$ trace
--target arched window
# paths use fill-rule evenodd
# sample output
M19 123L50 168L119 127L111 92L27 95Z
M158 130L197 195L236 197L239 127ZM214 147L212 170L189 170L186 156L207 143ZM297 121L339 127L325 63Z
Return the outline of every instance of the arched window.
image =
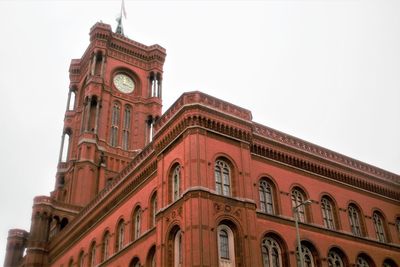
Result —
M270 237L265 237L262 243L262 253L263 267L281 267L283 266L282 261L282 254L281 249L277 241L274 239Z
M73 259L71 258L68 265L69 267L73 267Z
M218 159L215 163L215 170L214 168L215 177L216 189L217 193L226 196L231 196L231 171L229 165L224 161L220 159Z
M122 145L123 149L129 149L129 139L130 135L131 119L131 108L127 105L125 106L124 115L123 126Z
M373 214L373 221L376 234L377 238L378 241L382 242L386 242L386 236L384 226L384 221L383 217L379 212L375 211Z
M112 146L117 146L118 144L118 132L120 121L120 106L119 104L115 102L113 105L111 123L110 144Z
M71 89L69 92L67 106L67 110L70 111L74 110L75 108L75 102L76 94L75 90Z
M306 267L312 267L317 266L316 264L316 260L311 250L306 245L302 244L301 246L303 261L303 266ZM297 259L297 265L300 266L300 262L299 255L300 254L296 253Z
M90 255L90 265L91 267L95 266L96 262L96 244L94 241L92 245L91 244Z
M138 207L135 209L134 216L134 240L138 239L140 237L141 233L141 215L142 211L140 207Z
M180 190L181 177L180 176L180 165L178 165L173 169L172 178L172 200L175 201L179 198L181 193Z
M329 229L336 229L335 225L334 212L334 206L332 201L329 197L325 196L321 198L321 207L324 226Z
M125 227L125 225L124 220L121 220L118 225L117 232L117 241L116 245L117 251L119 251L123 249L124 245Z
M270 182L264 179L263 179L261 180L260 181L259 191L260 203L260 207L261 211L262 211L269 214L273 214L275 213L274 204L274 192L273 187Z
M399 235L400 235L400 217L397 217L396 220L395 225L396 223L396 228Z
M150 249L148 253L147 259L146 261L147 265L145 266L152 267L156 267L156 248L154 244Z
M139 258L135 257L136 258L133 258L129 265L129 267L141 267L140 261Z
M174 242L174 267L179 267L183 266L183 256L182 237L182 233L179 229L175 235Z
M293 208L297 207L295 211L296 211L296 214L295 214L300 222L307 222L306 214L305 209L305 205L301 205L305 200L305 196L303 192L298 188L294 188L292 191L291 196L292 204L292 208Z
M151 224L150 227L154 227L156 225L156 221L157 205L157 193L155 192L152 197L151 199L150 208L150 220Z
M61 146L61 150L59 156L59 161L62 162L67 162L69 158L70 150L70 144L72 132L72 130L68 128L68 129L65 130L62 136Z
M358 256L356 260L356 267L373 267L371 266L370 265L366 258L362 256Z
M398 267L398 265L393 261L395 260L389 259L385 259L383 263L382 267Z
M334 250L330 250L328 254L328 267L344 267L344 261L339 253L338 253Z
M109 255L109 249L110 235L108 231L104 234L102 248L102 260L104 261L108 259Z
M235 263L234 235L230 227L226 225L223 224L219 226L217 231L218 235L217 237L218 241L218 248L219 266L227 267L236 266Z
M362 237L360 236L364 235L362 234L361 221L361 215L359 210L355 205L351 204L350 204L348 208L348 213L351 230L354 235Z
M81 251L78 258L78 267L84 267L84 253L85 252Z

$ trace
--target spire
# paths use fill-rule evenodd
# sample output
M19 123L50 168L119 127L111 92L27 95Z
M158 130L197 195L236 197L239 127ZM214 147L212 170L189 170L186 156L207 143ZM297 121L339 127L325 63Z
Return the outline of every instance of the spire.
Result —
M116 33L118 33L122 35L124 35L123 27L122 22L122 17L124 16L126 19L126 12L125 7L124 0L122 0L121 4L121 8L120 13L116 20L118 24L117 23Z

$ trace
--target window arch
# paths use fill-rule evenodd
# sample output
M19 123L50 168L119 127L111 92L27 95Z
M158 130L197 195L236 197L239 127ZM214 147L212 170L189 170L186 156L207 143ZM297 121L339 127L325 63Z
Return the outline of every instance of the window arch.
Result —
M148 253L147 260L147 264L146 266L152 267L156 267L156 247L154 244L150 249Z
M269 214L275 214L276 212L275 197L275 189L271 181L270 181L265 178L260 179L259 189L260 207L261 211L262 211Z
M262 257L263 267L282 267L283 265L282 254L282 250L279 244L274 238L270 237L267 237L263 239L262 246Z
M122 218L118 224L117 230L116 247L116 251L118 251L122 250L124 246L125 232L125 223L123 219Z
M104 235L103 237L102 250L102 261L104 261L108 259L109 255L109 248L110 238L110 234L107 230Z
M111 126L110 141L110 145L115 147L116 146L118 145L119 123L120 125L120 104L116 102L113 103L113 104L111 120Z
M297 207L295 211L293 212L296 212L295 216L297 216L298 220L301 222L307 222L306 210L306 206L304 205L300 205L306 200L304 192L299 188L298 189L297 187L292 190L291 196L292 208L293 208Z
M324 226L328 229L336 229L335 210L334 202L333 202L331 198L327 196L323 196L321 199L321 207L322 215Z
M183 266L183 239L181 230L178 230L176 234L175 233L174 244L174 267L179 267Z
M375 267L375 266L372 260L368 255L364 254L360 254L356 259L356 267Z
M306 241L302 241L301 244L301 248L303 259L303 266L306 267L315 267L320 265L319 258L318 254L314 246L310 243ZM297 266L300 266L300 261L299 257L298 248L297 249L296 255L297 259Z
M142 211L140 206L138 206L135 210L133 216L133 238L134 240L138 239L141 235L141 226L142 220L141 222Z
M129 148L130 135L131 121L131 108L129 105L125 105L124 112L122 136L122 148L128 150Z
M81 251L78 258L78 267L84 267L84 251Z
M394 260L388 258L386 259L385 259L382 265L382 267L398 267L398 266L394 261Z
M387 242L387 239L385 231L385 222L383 217L381 213L377 211L376 210L373 214L373 219L374 227L376 235L378 241L383 242Z
M129 265L129 267L141 267L140 259L138 257L134 257L131 261Z
M215 163L214 169L216 188L217 193L221 195L227 196L231 196L231 170L228 164L225 160L219 159L217 159Z
M363 236L363 232L361 222L361 213L357 206L353 204L350 204L348 207L348 213L351 230L354 235L359 236Z
M348 266L348 262L346 257L342 251L336 248L334 248L329 250L328 255L327 262L328 260L328 267L343 267Z
M235 243L234 236L233 232L229 226L224 224L222 224L218 226L217 230L218 250L219 266L224 267L236 266L235 263Z
M90 248L89 265L91 267L95 266L96 264L96 244L97 243L93 242Z
M154 192L150 201L150 227L155 227L156 223L156 219L157 207L157 192Z
M173 167L171 177L171 186L172 190L171 195L172 202L174 202L180 198L181 194L181 169L179 164L177 164Z

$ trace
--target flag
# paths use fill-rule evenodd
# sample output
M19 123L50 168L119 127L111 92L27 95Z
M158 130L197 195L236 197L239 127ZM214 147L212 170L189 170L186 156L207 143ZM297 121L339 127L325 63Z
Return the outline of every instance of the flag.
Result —
M121 15L122 13L124 17L127 18L125 7L124 0L122 0L121 9Z

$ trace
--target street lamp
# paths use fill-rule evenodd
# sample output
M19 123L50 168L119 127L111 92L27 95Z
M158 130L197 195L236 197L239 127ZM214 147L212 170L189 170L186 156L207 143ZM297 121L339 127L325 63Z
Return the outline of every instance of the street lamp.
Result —
M293 213L295 213L295 221L296 231L296 235L298 246L298 250L300 263L300 267L304 267L303 256L302 250L301 247L301 242L300 238L298 222L299 218L298 218L299 216L297 210L300 206L311 204L312 202L311 200L307 200L294 207L293 208Z

